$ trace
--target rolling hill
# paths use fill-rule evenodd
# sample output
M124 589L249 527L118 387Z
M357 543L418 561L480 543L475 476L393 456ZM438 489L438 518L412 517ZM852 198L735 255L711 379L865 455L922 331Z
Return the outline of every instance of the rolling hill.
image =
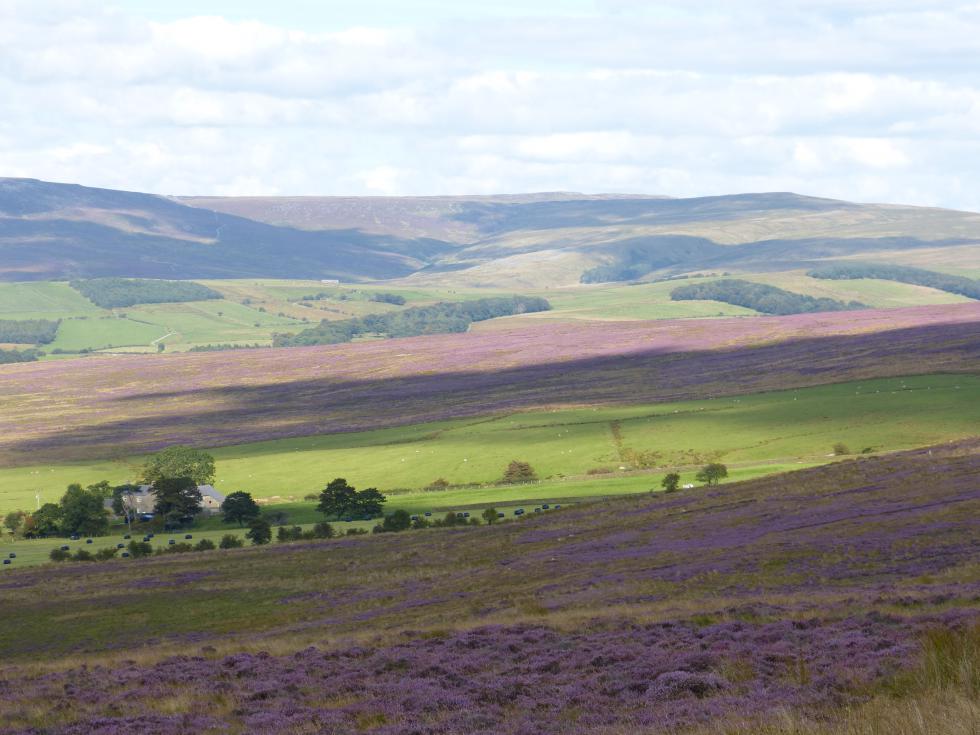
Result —
M0 179L0 280L50 280L83 277L116 276L187 279L192 278L272 277L295 278L343 278L347 280L404 276L421 268L429 255L443 251L444 245L426 240L410 242L391 237L382 238L350 230L312 232L271 225L213 211L188 206L165 197L21 179Z
M190 732L510 734L653 733L759 735L870 733L968 733L976 718L978 643L976 521L980 512L980 450L974 440L687 492L658 493L580 505L494 525L450 530L437 529L216 551L0 571L0 733L111 733L134 730L165 735Z
M959 248L956 257L968 267L980 266L980 215L933 208L860 204L788 193L767 193L675 199L665 197L557 193L490 197L322 197L184 198L188 203L279 225L315 230L349 227L372 233L409 237L432 236L458 246L409 278L409 283L482 287L575 285L584 273L597 266L639 264L638 278L650 273L662 275L700 270L775 271L806 267L826 259L868 255L903 262L908 257L941 257L940 253Z
M922 207L859 204L787 193L762 193L677 199L651 196L553 193L463 197L167 197L21 179L0 179L0 280L46 280L101 276L223 279L241 277L365 280L406 279L409 284L508 288L575 285L600 267L603 280L640 280L699 271L770 272L811 267L826 260L858 257L923 266L940 263L944 270L980 269L980 214Z

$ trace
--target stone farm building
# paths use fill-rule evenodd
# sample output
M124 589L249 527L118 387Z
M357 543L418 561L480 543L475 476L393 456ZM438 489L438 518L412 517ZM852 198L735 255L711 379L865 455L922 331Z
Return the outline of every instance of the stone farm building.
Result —
M133 508L137 514L152 514L155 503L155 495L151 485L140 485L138 491L123 496L123 503ZM201 494L202 498L201 503L202 512L206 514L215 514L219 512L225 496L219 492L211 485L199 485L197 489Z

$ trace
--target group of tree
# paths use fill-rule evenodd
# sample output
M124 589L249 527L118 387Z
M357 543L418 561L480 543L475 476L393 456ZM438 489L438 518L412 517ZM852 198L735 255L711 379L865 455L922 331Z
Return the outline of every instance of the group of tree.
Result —
M54 340L60 324L60 320L55 321L38 319L36 320L0 320L0 343L27 344L48 344Z
M108 309L129 307L140 304L172 303L219 299L223 298L219 292L196 282L106 277L108 278L82 279L70 281L70 286L99 307Z
M828 298L819 298L787 291L770 285L751 282L739 279L729 279L682 286L671 291L671 299L676 301L689 300L713 300L752 309L762 313L777 315L864 309L869 307L859 302L853 301L845 302Z
M123 549L132 558L141 558L156 555L211 551L217 548L224 549L242 548L245 541L233 534L225 534L217 544L205 537L194 544L179 542L156 548L148 541L132 540L124 547L105 547L93 552L81 547L73 553L64 547L55 548L49 553L49 558L56 562L71 561L76 562L105 561L117 558ZM268 543L266 540L258 543Z
M37 349L16 350L0 349L0 364L7 364L29 362L37 361L41 354Z
M545 299L537 297L512 296L487 298L460 302L443 302L427 306L413 307L400 311L382 314L374 314L352 319L334 321L324 320L318 325L294 334L275 334L273 341L276 347L344 343L362 335L378 335L389 338L448 333L465 332L471 323L503 316L550 310L550 305Z
M695 476L696 480L709 486L717 484L723 479L728 478L728 470L726 465L719 463L709 463L700 469ZM670 472L661 480L661 487L668 493L672 493L679 490L681 477L677 472Z
M404 305L406 302L406 298L402 295L391 293L375 293L370 298L371 302L382 303L386 303L394 305Z
M869 279L887 280L932 288L980 300L980 281L966 277L942 273L913 267L883 264L854 262L829 264L810 270L807 275L814 278L834 280Z
M162 519L165 527L178 528L189 525L202 510L202 496L198 487L213 482L215 475L214 457L206 452L181 445L177 445L165 449L152 456L143 467L142 479L145 484L152 486L155 500L154 514Z
M513 460L508 465L501 481L502 484L520 484L534 482L538 479L536 472L529 463L517 460Z
M369 488L359 492L343 478L336 478L327 485L319 495L316 509L326 517L337 519L352 518L367 519L376 517L382 514L382 510L386 497L375 488Z
M97 536L107 534L109 527L109 513L104 506L106 500L112 497L113 489L108 482L104 481L85 487L79 484L70 484L58 503L45 503L36 510L31 512L20 510L8 513L4 519L4 525L11 534L20 534L27 538L76 535Z

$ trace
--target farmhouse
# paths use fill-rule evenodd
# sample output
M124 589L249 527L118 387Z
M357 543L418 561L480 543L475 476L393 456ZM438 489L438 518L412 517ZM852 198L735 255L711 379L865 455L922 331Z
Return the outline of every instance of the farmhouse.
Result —
M156 499L151 485L140 485L138 490L123 496L123 503L134 510L138 514L152 514L155 505ZM200 505L203 513L211 515L219 512L225 496L219 492L211 485L199 485L197 488L202 497Z

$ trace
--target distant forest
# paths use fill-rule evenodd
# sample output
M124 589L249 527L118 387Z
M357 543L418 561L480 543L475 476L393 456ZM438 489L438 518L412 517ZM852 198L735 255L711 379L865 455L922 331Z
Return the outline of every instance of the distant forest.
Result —
M22 350L24 351L12 350L0 350L0 364L18 363L25 362L32 362L38 359L39 354L35 349Z
M816 312L851 310L869 308L864 304L854 301L847 302L826 298L817 298L784 290L773 286L736 279L681 286L671 292L671 300L714 300L748 308L767 314L782 315Z
M115 278L72 280L69 285L98 306L106 309L128 307L139 304L172 303L218 299L222 298L221 293L200 284L188 281L177 281Z
M391 338L446 333L465 332L471 323L499 317L531 312L547 311L551 308L547 300L536 297L511 296L479 299L465 302L439 303L430 306L414 307L397 312L369 315L364 317L338 321L323 321L318 325L296 334L274 334L274 347L345 343L360 335L378 334Z
M821 279L844 280L865 278L887 280L928 287L980 300L980 281L961 276L951 275L913 267L883 264L861 263L841 263L822 266L809 271L806 275Z
M37 320L0 320L0 343L29 344L48 344L54 340L61 321Z

